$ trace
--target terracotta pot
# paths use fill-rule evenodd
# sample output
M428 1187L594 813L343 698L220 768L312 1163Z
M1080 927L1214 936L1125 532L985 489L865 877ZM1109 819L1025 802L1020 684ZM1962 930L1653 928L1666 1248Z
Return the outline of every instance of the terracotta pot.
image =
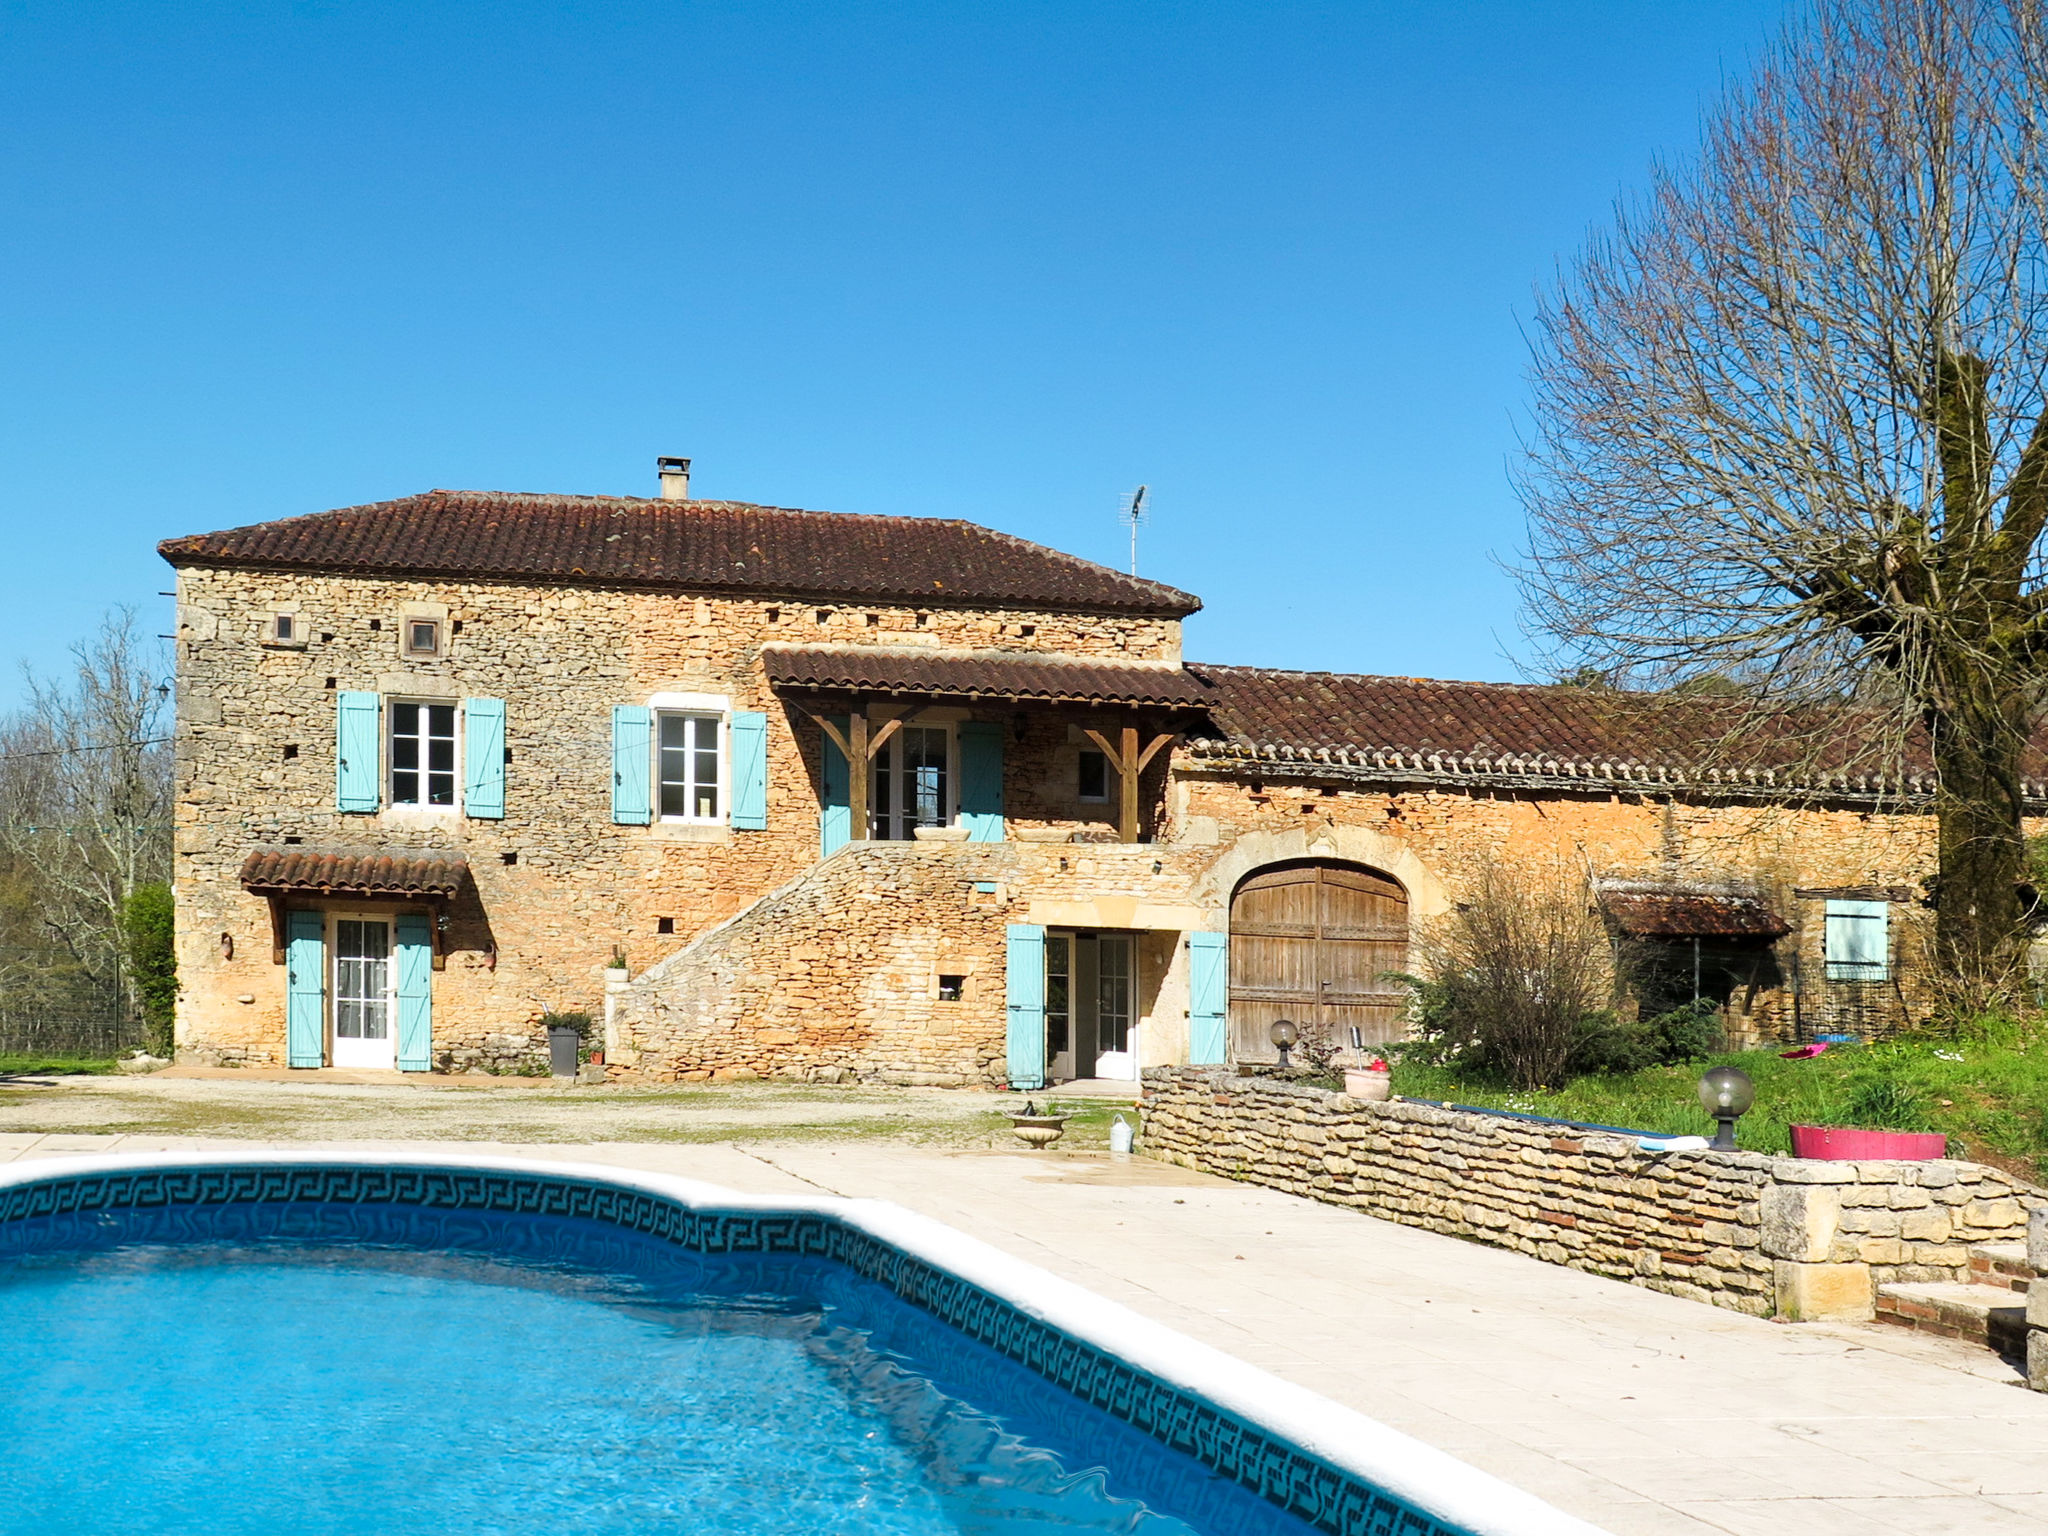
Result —
M1344 1074L1345 1093L1356 1099L1375 1102L1384 1102L1391 1098L1391 1073L1347 1070Z
M1794 1156L1811 1160L1927 1160L1943 1158L1947 1149L1945 1134L1904 1132L1810 1125L1793 1125L1790 1129Z

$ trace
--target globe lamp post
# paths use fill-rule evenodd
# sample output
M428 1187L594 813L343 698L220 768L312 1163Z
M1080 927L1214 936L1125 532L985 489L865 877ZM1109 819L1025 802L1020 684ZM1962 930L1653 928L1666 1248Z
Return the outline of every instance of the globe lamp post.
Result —
M1736 1150L1735 1128L1736 1120L1753 1106L1755 1095L1754 1083L1746 1073L1732 1066L1720 1066L1709 1069L1699 1080L1697 1091L1701 1106L1717 1121L1717 1129L1710 1146L1720 1150Z
M1269 1028L1269 1038L1278 1051L1278 1064L1280 1071L1290 1070L1290 1050L1299 1038L1297 1027L1291 1021L1283 1018L1275 1021Z

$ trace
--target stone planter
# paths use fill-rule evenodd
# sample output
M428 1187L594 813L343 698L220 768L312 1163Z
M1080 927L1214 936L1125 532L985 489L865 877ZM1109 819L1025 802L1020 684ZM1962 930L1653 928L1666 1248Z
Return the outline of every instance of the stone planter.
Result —
M913 829L914 838L919 841L930 842L967 842L969 837L969 829L964 826L920 826Z
M1344 1074L1345 1093L1355 1099L1371 1102L1385 1102L1391 1099L1391 1073L1347 1070Z
M606 967L603 973L607 986L623 986L629 981L630 971L624 967Z
M1009 834L1012 839L1019 842L1039 844L1066 844L1072 840L1073 829L1064 827L1021 827L1013 830Z
M1043 1115L1007 1114L1016 1136L1033 1150L1042 1150L1062 1138L1069 1115Z

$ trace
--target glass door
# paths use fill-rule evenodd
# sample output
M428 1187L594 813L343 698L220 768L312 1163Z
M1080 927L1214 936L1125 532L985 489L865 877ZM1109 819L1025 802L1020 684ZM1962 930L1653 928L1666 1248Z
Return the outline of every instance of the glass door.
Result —
M334 922L332 997L333 1001L333 1035L332 1064L338 1068L395 1069L394 989L395 977L392 961L391 924L387 919L337 917Z
M1103 1078L1130 1080L1137 1078L1135 936L1128 933L1052 933L1046 936L1046 1008L1048 1077L1055 1081Z
M1098 937L1095 994L1095 1077L1131 1080L1138 1076L1135 1046L1135 977L1133 937L1127 934L1105 934Z
M907 726L895 731L875 758L871 803L872 837L882 840L910 840L917 828L950 825L954 815L950 766L950 731L947 727Z

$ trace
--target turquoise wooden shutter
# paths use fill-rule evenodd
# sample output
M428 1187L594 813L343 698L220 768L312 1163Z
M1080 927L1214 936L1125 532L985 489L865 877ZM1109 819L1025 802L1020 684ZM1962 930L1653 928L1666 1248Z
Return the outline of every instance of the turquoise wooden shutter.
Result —
M1189 1063L1195 1065L1223 1064L1226 1059L1226 1025L1228 998L1228 936L1222 933L1198 932L1189 933L1190 991Z
M316 911L295 910L287 914L287 1064L294 1068L321 1068L324 1064L324 982L325 978L324 915Z
M647 706L616 706L612 712L612 821L617 824L646 825L651 822L652 712Z
M1825 911L1825 950L1828 979L1883 981L1889 980L1888 903L1882 901L1828 900Z
M483 819L502 819L505 814L505 704L501 699L475 698L464 700L465 781L463 803L467 816Z
M957 729L961 760L960 793L960 816L972 842L1001 842L1004 838L1003 731L999 723L963 721Z
M765 830L767 825L767 715L761 712L736 711L729 717L728 736L731 782L731 826L743 830Z
M851 839L850 780L847 759L829 737L821 732L822 750L820 824L821 856L828 856ZM848 717L834 717L831 723L844 734L848 727Z
M343 691L337 695L337 804L339 811L353 813L375 813L381 805L380 735L380 696L374 692Z
M1045 1087L1045 928L1036 925L1011 924L1006 929L1006 1049L1008 1078L1012 1089L1037 1089Z
M397 1039L397 1066L402 1071L425 1071L431 1068L431 1008L432 936L429 917L417 914L401 914L396 917L398 1034Z

